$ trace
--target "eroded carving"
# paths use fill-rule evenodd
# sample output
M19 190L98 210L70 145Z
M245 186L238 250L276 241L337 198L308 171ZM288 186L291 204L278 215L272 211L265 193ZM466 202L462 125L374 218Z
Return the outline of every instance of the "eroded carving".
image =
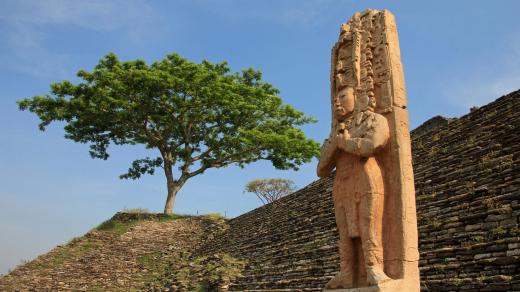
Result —
M404 80L400 61L398 41L393 16L387 11L368 10L362 13L357 13L346 23L341 26L339 39L332 51L331 78L331 99L333 119L330 137L324 143L318 167L318 175L323 178L336 168L333 192L336 220L340 236L339 248L341 261L339 273L327 283L326 289L332 289L377 286L380 290L397 289L401 291L418 291L419 286L416 217L408 122L405 101Z

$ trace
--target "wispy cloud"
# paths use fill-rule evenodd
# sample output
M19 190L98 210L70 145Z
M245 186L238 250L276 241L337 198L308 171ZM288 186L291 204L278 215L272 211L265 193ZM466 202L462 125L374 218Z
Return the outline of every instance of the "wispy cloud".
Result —
M299 25L303 25L307 27L313 26L321 22L330 10L334 8L334 4L338 4L330 0L312 0L310 1L305 1L291 7L283 13L279 19L281 21L290 24Z
M31 1L27 0L11 1L8 0L3 2L5 9L0 10L0 21L7 25L16 25L34 30L49 25L63 25L74 26L91 30L102 31L114 31L118 30L130 37L138 37L145 33L150 33L149 28L157 18L156 13L146 1L136 0L118 0L106 1L100 0L78 1L63 0Z
M267 1L258 1L254 3L228 0L221 0L217 2L213 2L202 0L195 1L201 9L207 10L227 20L241 22L245 20L252 20L262 22L277 23L284 26L311 27L323 21L325 16L334 8L335 0L318 0L296 1L289 0Z
M466 110L473 106L482 106L492 101L501 96L516 90L520 89L520 42L517 38L518 33L514 32L509 36L505 37L498 46L499 48L495 54L489 54L492 58L489 57L484 60L479 60L479 65L471 68L467 68L453 78L453 80L446 85L442 93L445 100L449 103L455 106L461 107Z
M42 1L12 0L14 1L4 0L0 12L0 36L4 39L4 44L0 45L1 55L0 59L3 67L23 73L38 77L61 76L67 72L72 56L62 52L57 54L50 49L50 29L57 26L90 31L107 32L116 32L132 43L137 43L146 34L155 31L154 27L157 16L149 5L144 1L137 0L133 1L116 0L112 1L95 0L85 1L52 0ZM63 39L63 44L67 45L67 40Z
M516 70L512 71L506 71L499 75L489 78L482 76L476 76L471 80L465 81L459 86L446 90L444 94L446 97L453 105L461 107L466 110L474 106L482 106L492 101L501 96L516 90L520 89L520 70Z
M0 60L2 60L2 66L6 69L37 77L58 76L64 76L66 73L66 68L69 61L69 57L65 55L54 54L45 46L46 34L40 30L30 27L21 23L13 22L8 25L9 31L4 35L5 46Z

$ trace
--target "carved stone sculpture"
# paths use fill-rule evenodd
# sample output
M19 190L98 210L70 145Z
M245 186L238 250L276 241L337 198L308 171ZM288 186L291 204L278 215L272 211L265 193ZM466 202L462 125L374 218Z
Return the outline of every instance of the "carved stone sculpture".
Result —
M387 11L367 10L362 13L357 13L346 23L341 26L339 39L332 51L331 78L332 128L330 136L324 143L318 167L318 175L323 178L336 169L333 192L336 221L339 232L340 272L326 284L326 289L338 289L361 288L355 291L419 291L418 251L415 199L405 87L396 28L393 15Z

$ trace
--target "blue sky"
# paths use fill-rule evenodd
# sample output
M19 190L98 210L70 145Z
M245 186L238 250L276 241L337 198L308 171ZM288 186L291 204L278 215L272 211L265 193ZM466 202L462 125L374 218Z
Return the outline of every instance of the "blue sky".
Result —
M329 0L293 1L198 1L150 1L106 0L72 1L58 0L36 1L4 0L0 3L0 175L0 273L4 273L22 260L29 259L86 232L121 209L138 207L161 212L165 198L165 180L160 174L135 181L118 180L118 175L125 172L133 159L151 155L141 147L113 147L108 162L89 158L87 146L63 139L62 124L52 124L45 133L38 130L36 116L27 112L19 112L15 103L18 99L48 93L50 83L67 79L75 81L75 73L80 69L90 70L104 54L114 52L123 60L143 59L151 63L174 51L195 62L205 59L215 62L227 60L234 71L249 67L261 69L264 79L280 89L283 100L317 119L318 123L303 128L308 136L321 142L329 133L329 82L330 50L337 37L340 24L348 20L353 13L367 8L388 9L396 15L409 102L412 129L435 115L460 116L467 113L471 106L484 104L520 87L520 27L517 22L520 1L335 1ZM314 162L302 167L299 172L274 170L269 163L255 163L242 170L236 167L208 171L202 176L193 178L179 193L174 211L188 214L219 212L234 217L259 206L260 202L251 194L242 194L243 187L249 181L257 178L280 177L293 179L300 188L316 179Z

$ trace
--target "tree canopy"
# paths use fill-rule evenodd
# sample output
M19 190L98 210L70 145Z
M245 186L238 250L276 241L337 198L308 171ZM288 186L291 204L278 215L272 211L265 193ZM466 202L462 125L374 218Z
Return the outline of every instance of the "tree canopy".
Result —
M259 179L248 182L245 187L245 191L253 193L257 196L264 205L275 201L291 193L295 190L295 186L292 180L276 178L270 179Z
M78 142L89 144L91 158L108 159L108 145L141 144L150 149L157 149L159 153L156 157L145 157L134 161L126 173L121 175L121 179L136 179L145 174L153 174L158 167L163 169L167 180L168 196L164 213L171 213L176 194L188 179L202 173L209 168L218 168L233 164L241 166L260 160L269 160L276 169L296 169L319 154L319 143L307 138L298 126L316 121L289 105L283 103L278 90L270 84L261 80L261 72L250 68L238 73L231 72L226 62L214 63L205 60L200 63L193 63L176 54L167 55L163 60L148 64L142 60L122 62L112 53L103 57L91 72L80 70L76 75L82 80L77 85L67 80L52 84L49 94L24 99L18 102L20 110L28 110L35 113L41 120L39 127L42 131L53 121L65 121L65 138Z

